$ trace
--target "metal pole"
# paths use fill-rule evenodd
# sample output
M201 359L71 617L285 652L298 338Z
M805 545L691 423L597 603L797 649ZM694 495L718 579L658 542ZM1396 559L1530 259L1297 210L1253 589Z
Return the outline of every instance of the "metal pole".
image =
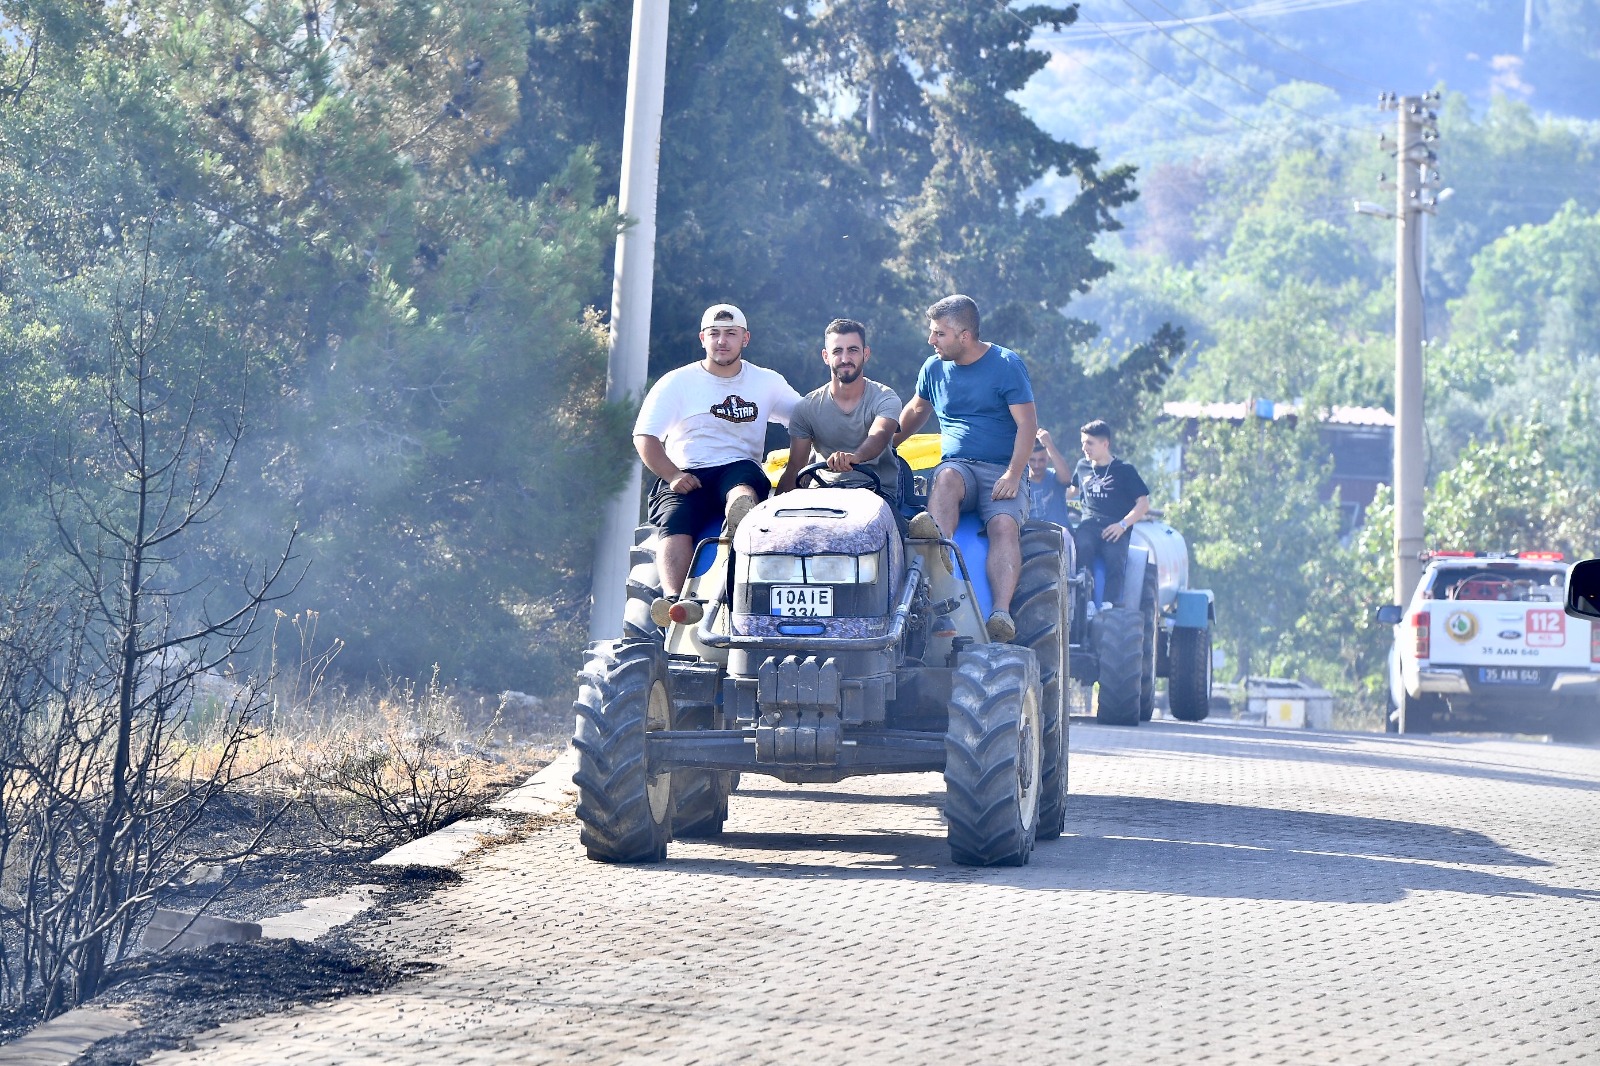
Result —
M1420 554L1424 545L1423 388L1419 232L1421 226L1419 156L1423 150L1419 117L1423 109L1420 97L1408 96L1398 100L1396 203L1395 427L1394 462L1395 520L1393 545L1395 603L1407 604L1421 574Z
M620 212L634 223L620 233L616 245L606 400L615 403L638 397L646 384L656 229L657 180L665 79L669 0L634 0L619 201ZM630 472L625 488L607 506L595 550L589 633L592 641L620 637L634 528L639 520L640 464L629 462Z

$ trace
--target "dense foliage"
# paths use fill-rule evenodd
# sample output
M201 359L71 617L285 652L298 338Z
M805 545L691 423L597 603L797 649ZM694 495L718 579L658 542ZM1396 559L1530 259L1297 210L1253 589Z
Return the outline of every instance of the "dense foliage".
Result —
M204 377L248 412L223 511L176 564L193 579L241 574L291 527L308 574L290 607L320 612L322 632L345 643L337 665L352 677L443 675L482 686L560 690L586 624L589 563L600 504L632 463L627 411L604 405L605 331L631 4L626 0L467 0L443 6L411 0L161 0L135 5L26 1L6 6L0 60L0 365L12 386L0 401L0 511L6 519L5 577L54 548L39 505L54 457L99 432L89 402L132 277L147 277L173 328L159 357L168 378ZM969 291L988 312L986 332L1031 358L1043 392L1078 411L1145 409L1183 347L1181 335L1158 325L1122 344L1093 344L1094 326L1060 314L1111 269L1094 244L1135 196L1132 167L1102 168L1094 151L1046 135L1012 97L1045 62L1029 33L1072 24L1073 7L981 8L940 0L782 7L755 0L672 4L651 366L654 374L694 357L696 317L708 302L733 299L752 317L755 359L784 371L802 389L820 383L820 328L838 314L870 323L877 375L907 390L926 350L920 309L951 290ZM1047 176L1076 189L1059 207L1030 196Z

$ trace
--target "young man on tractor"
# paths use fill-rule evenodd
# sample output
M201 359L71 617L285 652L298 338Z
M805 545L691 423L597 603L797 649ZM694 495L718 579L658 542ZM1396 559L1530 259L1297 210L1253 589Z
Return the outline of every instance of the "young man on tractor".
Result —
M1126 534L1150 509L1149 488L1133 465L1112 454L1112 431L1105 421L1097 419L1081 426L1081 445L1084 456L1077 464L1067 491L1068 498L1082 498L1084 515L1073 533L1080 564L1091 569L1097 556L1105 568L1102 600L1114 599L1123 584L1129 544Z
M903 528L898 487L899 467L891 444L903 403L891 388L864 376L871 353L863 323L842 317L827 324L822 357L830 372L830 382L807 394L794 408L789 422L790 446L787 464L776 488L780 494L796 487L797 473L814 459L828 464L830 483L843 486L872 485L869 480L853 472L858 468L872 471L877 479L875 487Z
M722 536L730 540L740 520L769 493L770 483L761 464L768 421L786 425L800 396L779 373L749 363L742 357L751 337L743 311L730 304L716 304L704 311L699 336L704 358L665 374L646 395L633 430L635 446L645 466L657 477L649 496L649 519L662 533L662 546L658 556L662 595L650 605L652 622L664 627L688 573L695 541L720 515L726 516ZM682 606L690 613L679 622L698 622L701 606L688 600Z
M943 460L934 472L926 511L914 517L909 528L914 538L937 538L953 536L962 512L976 511L989 539L986 566L993 604L986 626L990 639L1007 643L1016 637L1016 627L1010 611L1021 568L1021 527L1028 517L1028 495L1024 488L1028 461L1035 439L1037 419L1030 379L1022 359L1012 350L980 340L979 308L970 297L956 293L928 307L929 341L935 352L921 367L914 397L902 410L896 444L920 429L932 412L939 416Z

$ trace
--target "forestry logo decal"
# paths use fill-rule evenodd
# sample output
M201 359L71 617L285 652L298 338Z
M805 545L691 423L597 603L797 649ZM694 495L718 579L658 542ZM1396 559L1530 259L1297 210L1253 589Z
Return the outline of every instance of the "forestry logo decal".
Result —
M755 421L759 413L758 405L731 393L721 403L713 405L710 409L710 413L717 418L734 423L747 423Z
M1468 643L1478 634L1478 621L1473 614L1463 611L1455 611L1445 621L1445 630L1452 639L1459 643Z

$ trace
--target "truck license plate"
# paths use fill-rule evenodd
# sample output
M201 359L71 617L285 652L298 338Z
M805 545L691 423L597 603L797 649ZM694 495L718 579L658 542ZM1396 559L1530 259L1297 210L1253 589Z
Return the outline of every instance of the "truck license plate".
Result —
M1495 667L1479 667L1479 683L1500 684L1537 685L1542 681L1541 671L1537 668Z
M832 617L834 613L833 604L833 588L828 586L802 586L778 585L770 588L770 607L772 615L811 617Z

